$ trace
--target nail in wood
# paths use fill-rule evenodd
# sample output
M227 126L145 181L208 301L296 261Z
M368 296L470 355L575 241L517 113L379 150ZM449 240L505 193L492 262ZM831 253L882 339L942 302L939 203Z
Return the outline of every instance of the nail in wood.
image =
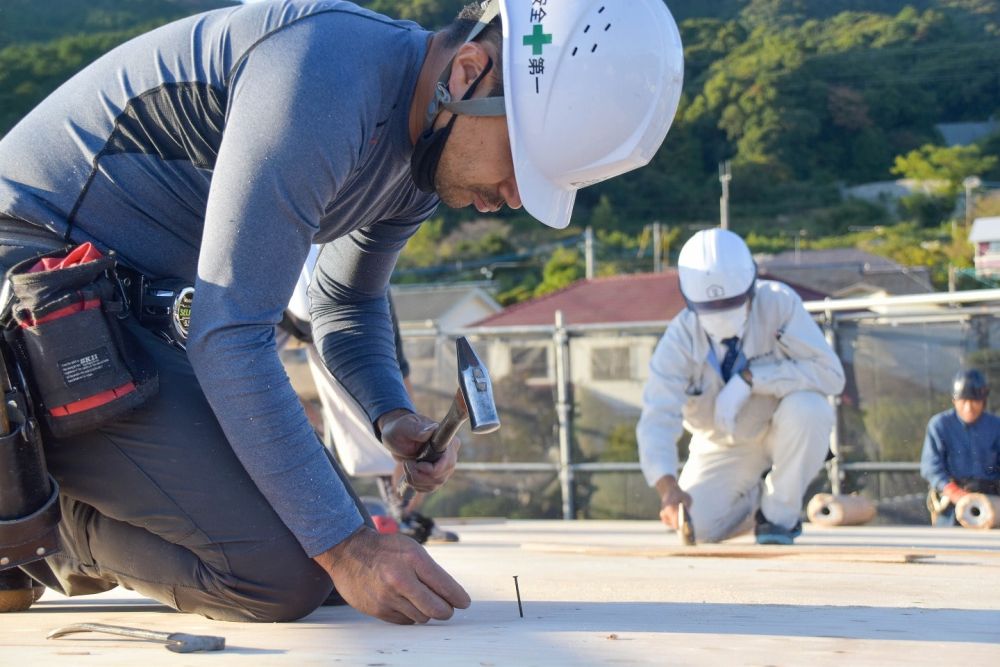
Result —
M519 613L520 617L523 618L523 610L519 591L518 580L517 575L513 576L517 598Z

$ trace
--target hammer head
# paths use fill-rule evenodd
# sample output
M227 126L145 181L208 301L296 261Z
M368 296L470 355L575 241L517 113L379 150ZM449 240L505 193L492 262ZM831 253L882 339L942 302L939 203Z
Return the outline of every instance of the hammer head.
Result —
M197 635L182 633L173 633L169 635L166 647L169 651L180 653L196 652L201 651L217 651L224 650L225 646L225 638L217 636Z
M490 377L486 369L465 337L459 337L456 341L458 384L468 410L471 431L476 434L490 433L501 427L494 399Z

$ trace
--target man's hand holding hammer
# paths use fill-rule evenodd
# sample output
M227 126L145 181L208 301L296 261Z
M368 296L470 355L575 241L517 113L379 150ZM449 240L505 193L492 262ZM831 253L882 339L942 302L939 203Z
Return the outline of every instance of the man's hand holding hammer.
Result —
M438 428L439 423L424 416L400 409L389 412L380 418L379 423L383 443L397 459L403 462L409 484L415 491L424 492L433 491L442 485L451 477L456 465L461 442L458 437L453 437L436 461L416 460Z

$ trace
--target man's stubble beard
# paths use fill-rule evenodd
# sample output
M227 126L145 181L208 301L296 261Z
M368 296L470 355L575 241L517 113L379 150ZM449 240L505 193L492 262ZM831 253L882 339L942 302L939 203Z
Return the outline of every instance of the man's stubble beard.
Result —
M479 195L488 208L499 209L504 203L503 199L494 192L482 186L471 185L463 186L456 185L462 175L458 170L443 162L439 166L435 179L435 187L439 198L446 205L452 208L462 208L469 205L473 205L474 201L466 201L471 195Z

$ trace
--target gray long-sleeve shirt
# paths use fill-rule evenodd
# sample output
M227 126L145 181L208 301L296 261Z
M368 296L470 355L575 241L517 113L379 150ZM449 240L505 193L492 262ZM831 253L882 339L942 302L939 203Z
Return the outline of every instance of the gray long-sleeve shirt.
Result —
M311 557L355 531L362 521L345 488L330 467L277 358L273 336L311 243L324 243L311 292L314 330L325 361L374 419L394 408L412 408L398 372L385 293L395 260L406 240L437 206L437 198L417 191L409 174L409 107L430 34L411 22L397 22L337 0L290 0L247 5L205 13L156 29L111 51L63 85L0 140L0 213L118 252L123 262L150 275L186 278L196 284L188 357L234 451L265 496Z

